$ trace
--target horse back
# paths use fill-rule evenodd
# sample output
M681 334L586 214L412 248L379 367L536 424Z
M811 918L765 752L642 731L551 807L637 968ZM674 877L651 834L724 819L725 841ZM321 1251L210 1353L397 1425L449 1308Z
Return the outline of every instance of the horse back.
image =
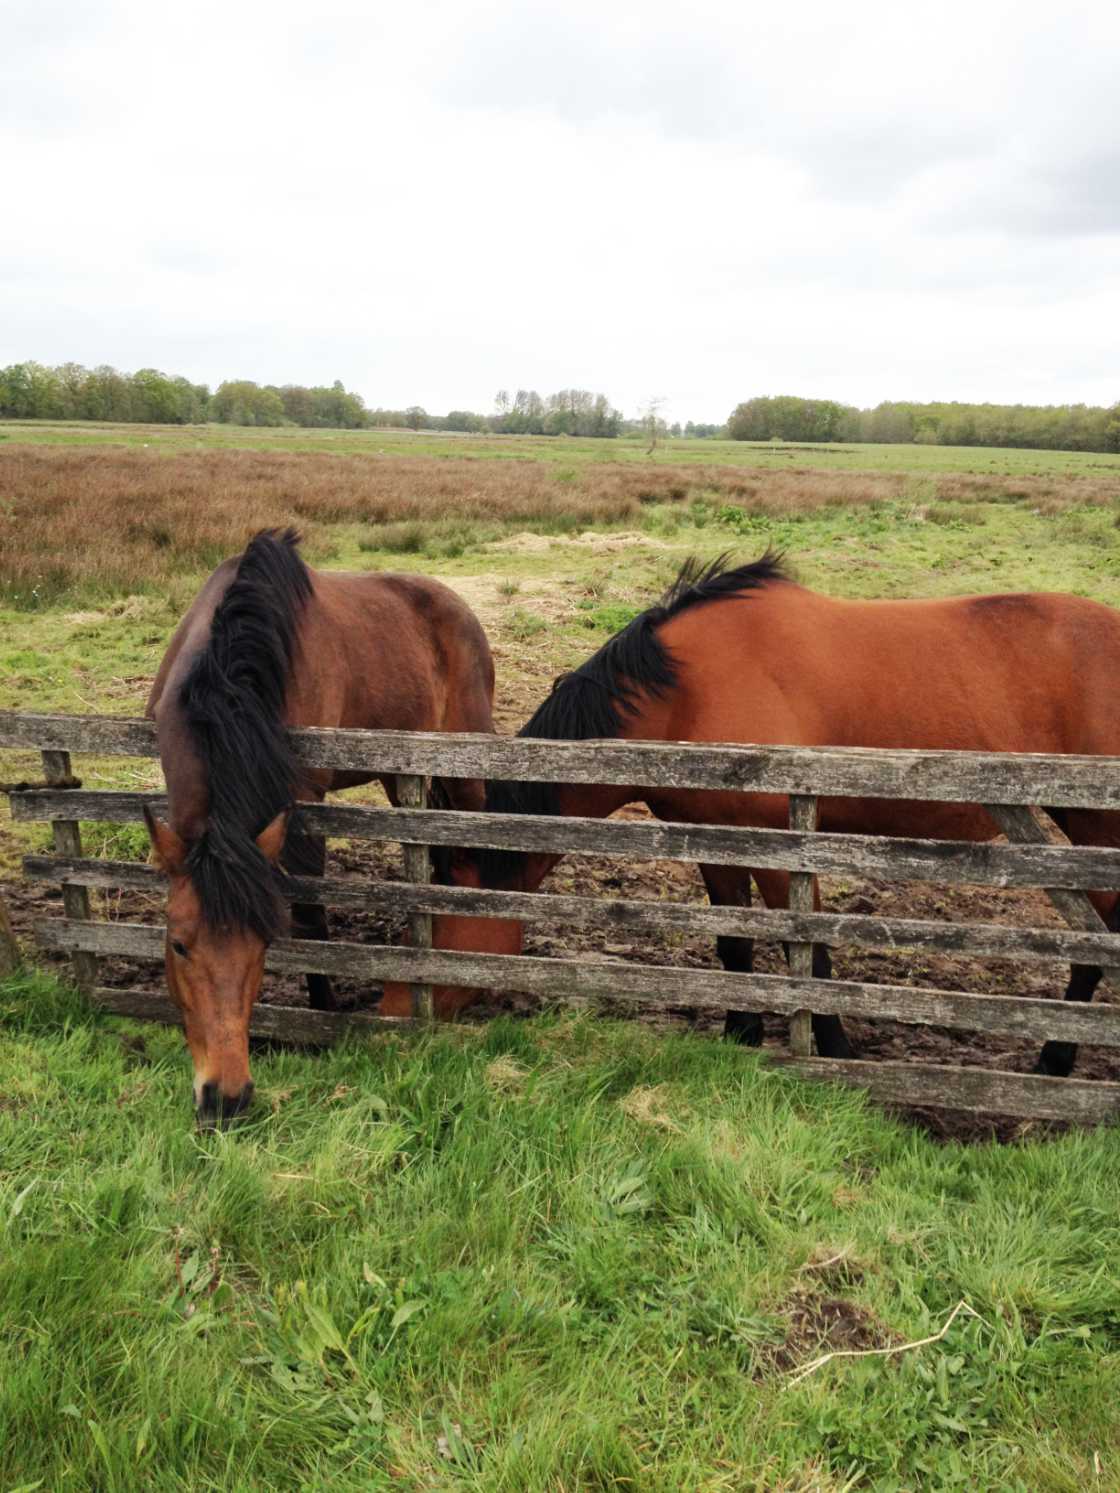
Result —
M839 601L786 582L745 597L687 611L664 627L661 636L676 660L679 686L671 700L669 730L681 739L899 748L1120 754L1120 613L1085 598L1056 594L966 597L927 601Z
M313 572L314 592L301 628L299 653L289 692L288 713L291 724L316 724L368 729L490 731L495 670L485 632L468 606L445 585L423 576L383 573Z

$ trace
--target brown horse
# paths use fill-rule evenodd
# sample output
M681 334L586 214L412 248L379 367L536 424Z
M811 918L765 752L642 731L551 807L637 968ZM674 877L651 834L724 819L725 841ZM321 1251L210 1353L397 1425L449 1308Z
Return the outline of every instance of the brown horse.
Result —
M1120 614L1093 601L1057 594L1002 595L919 601L852 601L829 598L795 584L770 554L752 564L728 569L725 556L704 568L690 561L660 604L642 613L581 667L560 679L520 735L556 739L586 738L1120 755ZM601 816L637 799L665 821L782 828L788 822L785 796L708 791L493 782L485 802L489 811ZM820 803L822 830L984 842L998 830L979 806L835 798ZM462 885L535 890L558 857L486 850L453 852L448 877ZM433 920L436 948L519 953L522 933L517 922L444 916ZM1054 815L1074 843L1120 846L1120 813L1068 810ZM712 904L749 905L751 871L706 864L700 867ZM813 1027L821 1055L851 1054L838 1017L816 1016ZM730 971L752 969L752 941L725 936L716 943L720 960ZM788 905L788 873L766 870L753 872L765 902L773 908ZM1071 1043L1048 1042L1038 1063L1042 1073L1069 1074L1077 1051ZM1101 976L1100 968L1074 965L1066 999L1089 1000ZM762 1038L758 1014L728 1012L727 1034L754 1045ZM475 998L474 991L445 987L436 991L437 1011L449 1015ZM1093 892L1097 908L1115 929L1118 896ZM389 985L382 1008L404 1011L405 990ZM828 950L814 949L814 974L831 974Z
M370 781L371 774L301 768L288 744L287 725L490 732L494 674L487 638L470 609L446 587L420 576L310 571L297 552L298 536L289 530L260 532L241 556L220 564L184 616L161 663L146 709L154 720L168 793L168 823L146 816L156 858L169 877L166 955L167 986L180 1007L195 1071L194 1095L200 1122L208 1127L242 1112L252 1096L247 1044L251 1009L259 990L266 947L287 923L275 868L306 876L323 874L326 842L287 824L295 801L320 801L326 791ZM292 907L295 936L327 938L326 917L321 905ZM481 782L448 782L443 786L453 807L480 808L484 799ZM308 975L311 1005L331 1009L335 1000L327 977Z

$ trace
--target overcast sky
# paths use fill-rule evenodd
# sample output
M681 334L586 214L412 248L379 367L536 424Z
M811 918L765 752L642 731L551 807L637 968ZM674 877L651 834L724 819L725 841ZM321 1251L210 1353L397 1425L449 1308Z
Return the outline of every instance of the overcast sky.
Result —
M24 359L157 367L201 381L328 382L338 377L374 405L490 409L498 387L603 389L627 414L657 395L670 419L722 420L741 398L784 391L868 405L885 398L1114 403L1120 393L1120 3L947 0L932 9L898 3L660 3L405 0L405 4L227 0L172 6L143 0L0 0L0 364Z

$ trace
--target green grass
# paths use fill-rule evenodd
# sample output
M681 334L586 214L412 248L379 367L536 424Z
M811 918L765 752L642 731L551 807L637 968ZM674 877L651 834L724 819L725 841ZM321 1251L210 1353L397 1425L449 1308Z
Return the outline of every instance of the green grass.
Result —
M939 1145L875 1112L859 1095L767 1073L755 1055L702 1039L654 1034L633 1025L545 1018L374 1040L316 1057L277 1052L254 1060L261 1100L254 1122L229 1136L200 1137L190 1128L188 1067L179 1034L98 1017L45 976L0 985L0 1478L5 1489L435 1488L472 1490L820 1488L1076 1490L1117 1485L1120 1349L1115 1130L1002 1146ZM941 1342L890 1357L835 1360L793 1388L789 1372L830 1345L795 1327L842 1313L872 1345L930 1336L962 1297L979 1316L960 1315Z

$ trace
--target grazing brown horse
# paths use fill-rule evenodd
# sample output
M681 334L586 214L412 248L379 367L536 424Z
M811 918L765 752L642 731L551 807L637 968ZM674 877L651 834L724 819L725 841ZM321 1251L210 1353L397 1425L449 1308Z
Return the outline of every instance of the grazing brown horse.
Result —
M520 734L536 738L714 742L1048 753L1120 754L1120 614L1095 602L1058 594L1001 595L918 601L848 601L813 593L790 580L777 557L769 554L752 564L728 569L725 556L706 567L687 563L661 604L643 612L578 669L562 678ZM787 824L787 797L733 792L495 782L488 785L486 808L496 812L604 816L637 799L665 821L782 828ZM820 828L839 832L985 841L998 831L980 806L832 797L820 802ZM453 852L449 879L463 885L535 891L558 856L482 850ZM437 948L519 953L522 932L517 922L444 916L433 920ZM1120 846L1120 813L1067 810L1053 813L1074 843ZM700 866L712 904L749 905L751 872L743 867ZM837 1016L815 1016L814 1030L821 1055L844 1056L851 1052ZM752 940L721 936L716 949L726 969L751 970ZM788 873L766 870L753 873L765 901L772 908L788 905ZM1038 1063L1041 1072L1068 1075L1077 1051L1072 1043L1048 1042ZM1089 1000L1102 973L1098 967L1074 965L1066 999ZM727 1034L754 1045L762 1039L758 1014L728 1012ZM438 1011L449 1015L475 998L476 992L444 986L435 992ZM1100 913L1116 928L1117 895L1092 893ZM404 1010L405 990L389 985L383 1006ZM832 973L827 948L815 948L814 975Z
M167 914L166 973L170 992L181 1008L195 1071L194 1095L200 1122L209 1127L243 1111L252 1095L247 1052L250 1015L260 984L266 948L287 921L275 868L306 876L323 874L326 841L287 825L295 801L320 801L326 791L370 781L372 774L302 768L289 747L286 728L292 725L415 730L490 731L494 673L486 636L470 609L445 586L419 576L311 571L299 556L295 531L256 534L242 556L226 561L213 573L181 622L157 673L146 710L155 720L168 797L168 823L146 816L157 860L170 878ZM295 936L327 938L326 917L321 905L292 907ZM443 784L452 806L479 809L484 799L480 781ZM330 1009L335 1003L328 978L308 975L311 1005Z

